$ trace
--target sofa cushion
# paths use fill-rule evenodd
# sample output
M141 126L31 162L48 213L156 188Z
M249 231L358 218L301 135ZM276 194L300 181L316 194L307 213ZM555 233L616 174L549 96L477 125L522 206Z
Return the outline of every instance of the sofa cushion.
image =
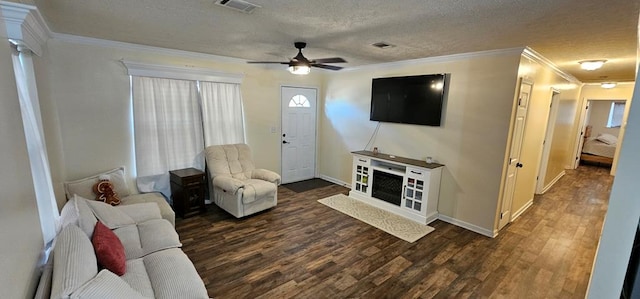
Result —
M125 226L134 225L137 223L128 214L122 211L117 207L112 206L103 202L84 199L78 199L85 201L90 208L95 217L102 222L106 226L110 229L114 229Z
M179 237L172 225L167 221L163 219L153 219L134 225L126 226L118 228L113 231L121 241L124 247L127 260L139 258L160 250L171 248L178 248L182 246L179 240Z
M139 299L148 298L143 296L138 292L129 286L124 280L107 270L102 270L92 279L83 285L81 287L71 294L70 298L97 299L118 299L122 298L133 299Z
M144 258L138 258L126 261L127 267L127 271L121 278L128 283L129 286L141 294L146 297L154 297L154 294L151 282L144 264Z
M159 251L144 257L143 260L148 276L152 286L155 298L209 298L203 282L189 258L179 249L168 249Z
M99 180L100 176L108 176L114 187L114 191L122 198L130 195L129 187L127 185L124 172L124 167L118 168L73 181L68 181L64 183L65 191L67 198L70 199L75 193L85 198L91 199L96 197L93 191L93 187Z
M77 289L98 274L97 262L93 247L87 235L78 227L74 225L69 225L63 229L57 238L54 250L54 263L51 298L66 298Z
M172 224L172 226L175 226L175 213L165 198L161 193L154 192L152 193L134 194L121 199L121 206L142 203L156 203L160 211L161 216Z
M124 274L126 270L126 264L124 247L118 237L108 228L101 222L97 222L94 231L92 238L92 242L96 255L98 263L103 267L120 276Z

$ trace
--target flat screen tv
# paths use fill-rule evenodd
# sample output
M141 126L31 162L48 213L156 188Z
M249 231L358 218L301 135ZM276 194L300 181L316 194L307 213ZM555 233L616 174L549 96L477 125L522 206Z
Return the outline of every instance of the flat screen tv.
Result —
M433 126L440 126L441 120L442 109L446 88L446 74L432 74L428 75L423 75L400 77L374 78L372 81L372 94L371 101L370 120L375 121L399 123Z

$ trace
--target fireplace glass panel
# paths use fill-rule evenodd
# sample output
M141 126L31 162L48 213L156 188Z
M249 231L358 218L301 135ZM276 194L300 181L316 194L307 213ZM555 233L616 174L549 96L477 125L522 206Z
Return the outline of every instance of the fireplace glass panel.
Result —
M398 206L401 206L402 186L403 177L396 175L376 170L374 170L373 177L372 196L376 198Z

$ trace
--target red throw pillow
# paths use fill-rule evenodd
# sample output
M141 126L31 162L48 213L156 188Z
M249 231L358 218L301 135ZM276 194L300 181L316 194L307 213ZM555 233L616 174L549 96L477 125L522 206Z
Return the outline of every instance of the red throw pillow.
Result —
M95 226L92 240L98 263L104 268L120 276L124 274L126 270L126 258L124 248L119 238L108 228L102 222L98 221Z

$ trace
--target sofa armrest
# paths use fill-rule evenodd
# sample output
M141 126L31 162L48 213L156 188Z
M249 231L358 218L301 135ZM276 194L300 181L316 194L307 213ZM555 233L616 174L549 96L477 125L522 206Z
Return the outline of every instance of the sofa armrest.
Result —
M123 212L133 219L137 223L139 223L154 219L162 219L161 213L158 204L152 202L148 203L141 203L126 205L119 205L115 207L117 209Z
M258 179L268 181L273 183L277 185L280 185L281 179L280 175L272 171L264 169L255 169L252 171L251 178L254 179Z
M213 186L220 188L227 192L231 192L233 194L237 193L237 192L240 188L244 188L244 182L240 180L231 177L219 175L214 178L213 178L212 182Z

